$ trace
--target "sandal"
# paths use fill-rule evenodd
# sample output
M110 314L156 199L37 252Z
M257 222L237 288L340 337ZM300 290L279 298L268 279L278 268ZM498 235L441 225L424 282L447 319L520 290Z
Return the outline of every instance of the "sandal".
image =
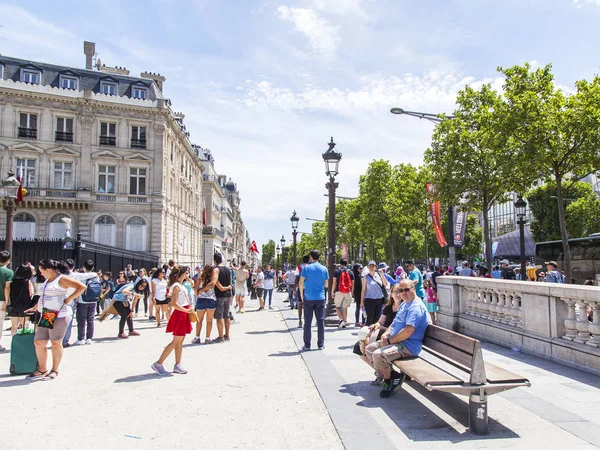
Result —
M58 377L58 372L54 370L51 370L46 376L41 379L44 381L51 381Z
M32 381L35 381L41 379L45 377L49 374L49 371L44 372L38 371L40 370L35 370L34 372L29 374L26 378ZM37 372L37 376L36 374Z

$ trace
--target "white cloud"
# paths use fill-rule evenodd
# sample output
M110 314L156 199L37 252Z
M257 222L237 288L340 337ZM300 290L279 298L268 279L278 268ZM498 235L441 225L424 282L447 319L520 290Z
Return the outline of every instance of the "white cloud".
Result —
M330 56L334 55L340 42L338 32L338 28L334 26L327 20L319 16L313 9L301 8L290 8L287 6L279 6L277 10L278 16L283 20L292 22L295 26L295 30L301 32L308 38L312 51L316 54L323 56Z
M587 5L593 5L600 6L600 0L572 0L573 5L574 4L579 8L583 7Z

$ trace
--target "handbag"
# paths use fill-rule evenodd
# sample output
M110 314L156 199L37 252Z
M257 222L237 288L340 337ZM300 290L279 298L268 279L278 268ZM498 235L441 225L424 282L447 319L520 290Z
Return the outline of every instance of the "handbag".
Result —
M45 292L47 287L47 281L46 283L41 297L42 305L42 311L40 319L38 325L39 327L43 328L54 329L54 324L60 311L62 307L57 310L53 310L44 307ZM64 300L63 303L64 306Z
M197 315L196 315L195 311L190 311L189 310L188 315L190 322L194 323L198 321Z

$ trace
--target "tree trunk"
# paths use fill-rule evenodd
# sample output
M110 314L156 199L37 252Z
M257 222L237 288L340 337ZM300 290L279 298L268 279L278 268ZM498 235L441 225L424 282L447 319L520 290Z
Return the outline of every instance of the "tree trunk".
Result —
M569 284L572 282L571 256L568 233L566 226L565 212L563 199L562 186L562 177L555 171L556 186L559 221L559 228L560 228L564 259L565 282Z
M491 205L487 202L487 196L484 192L484 198L482 212L483 210L483 229L485 248L485 254L486 266L490 274L492 273L493 267L492 249L491 244L490 231L488 215L489 209Z
M393 226L394 225L390 224L390 238L389 236L390 242L390 265L394 266L394 241L393 230Z

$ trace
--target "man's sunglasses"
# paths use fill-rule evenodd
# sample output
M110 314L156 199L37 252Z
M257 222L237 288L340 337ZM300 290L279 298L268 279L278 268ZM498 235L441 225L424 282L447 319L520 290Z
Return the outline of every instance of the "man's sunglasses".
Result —
M395 291L398 292L403 293L408 292L414 288L400 288Z

